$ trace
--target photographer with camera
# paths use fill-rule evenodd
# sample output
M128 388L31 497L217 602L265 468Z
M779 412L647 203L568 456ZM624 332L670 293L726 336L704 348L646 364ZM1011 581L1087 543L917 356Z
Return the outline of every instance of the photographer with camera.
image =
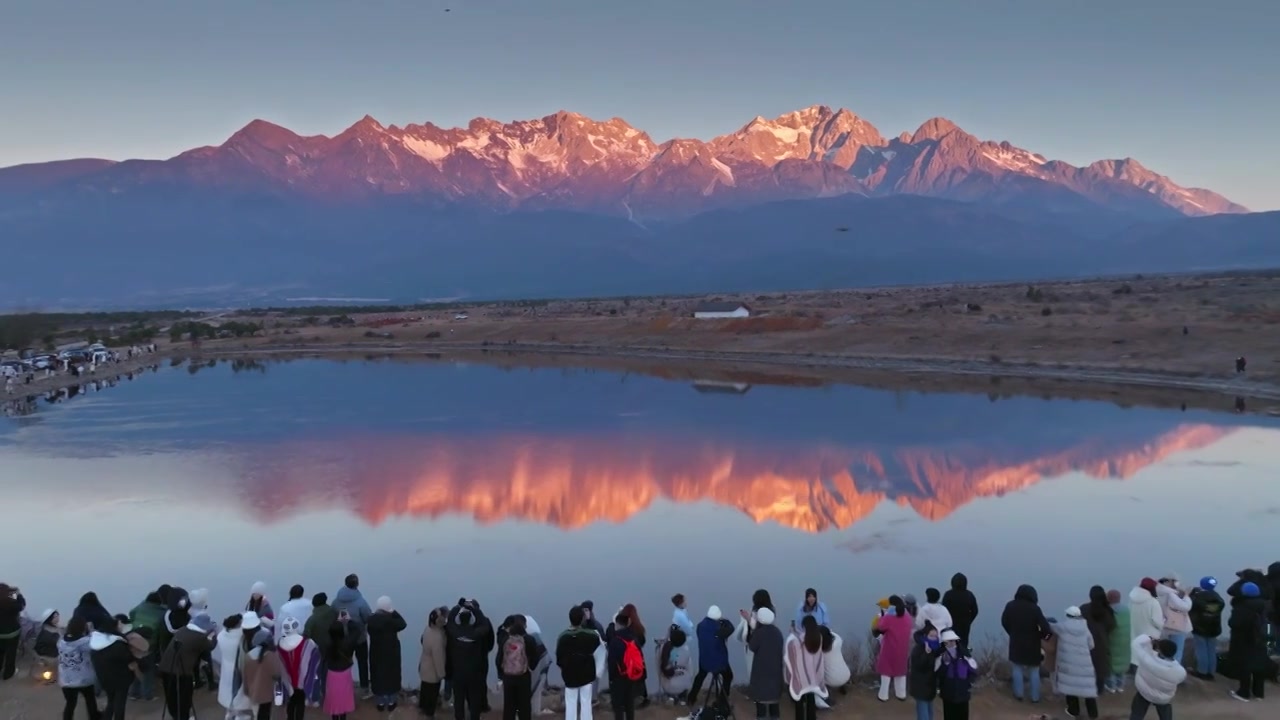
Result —
M454 708L456 720L478 720L488 708L487 694L488 657L495 645L495 633L491 621L485 616L476 600L461 598L450 612L446 626L447 646L447 657L454 693Z

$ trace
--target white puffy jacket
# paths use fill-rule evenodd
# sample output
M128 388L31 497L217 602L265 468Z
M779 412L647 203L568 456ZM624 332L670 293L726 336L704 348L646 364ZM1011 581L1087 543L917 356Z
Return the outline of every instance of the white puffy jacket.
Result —
M1166 705L1172 701L1178 687L1186 678L1186 670L1174 660L1161 658L1153 649L1151 636L1143 635L1132 641L1132 657L1136 666L1135 685L1139 693L1153 704Z

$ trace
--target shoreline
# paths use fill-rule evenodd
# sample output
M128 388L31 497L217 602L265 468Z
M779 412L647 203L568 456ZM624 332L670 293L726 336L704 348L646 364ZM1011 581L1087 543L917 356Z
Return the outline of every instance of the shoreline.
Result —
M721 379L767 385L819 385L833 383L928 392L965 392L1107 400L1160 407L1195 406L1241 413L1232 403L1237 397L1246 400L1244 413L1280 416L1280 385L1241 378L1220 378L1162 371L1083 365L1004 362L996 363L944 357L920 358L863 355L673 349L648 346L607 346L586 344L437 342L401 343L372 343L263 345L235 347L210 344L189 356L196 358L340 359L350 357L430 361L464 360L493 365L521 367L581 367L638 372L676 380Z

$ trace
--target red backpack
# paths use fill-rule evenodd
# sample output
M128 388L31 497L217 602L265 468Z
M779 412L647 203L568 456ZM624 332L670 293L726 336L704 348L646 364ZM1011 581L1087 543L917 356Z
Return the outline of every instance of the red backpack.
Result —
M624 649L620 669L622 676L629 680L637 681L643 678L645 670L645 664L643 655L636 643L629 639L623 639Z

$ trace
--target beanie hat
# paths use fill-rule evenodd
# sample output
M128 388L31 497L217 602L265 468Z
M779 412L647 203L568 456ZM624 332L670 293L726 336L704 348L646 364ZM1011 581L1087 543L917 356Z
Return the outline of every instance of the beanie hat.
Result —
M1153 579L1149 577L1145 577L1139 582L1139 587L1151 593L1155 593L1157 586L1157 582Z
M1077 606L1069 606L1065 611L1065 616L1069 618L1081 618L1081 609Z
M189 593L190 607L197 609L204 609L207 607L209 591L204 588L198 588Z
M756 611L756 616L758 623L766 625L772 625L775 620L775 613L767 607L763 607Z
M1116 604L1120 603L1122 597L1119 591L1115 589L1107 590L1106 597L1108 603L1112 604Z
M1240 592L1243 597L1252 598L1260 597L1260 590L1257 584L1250 582L1246 582L1241 587Z
M909 593L903 596L904 604L909 607L914 607L918 605L917 600L914 594Z
M722 613L720 608L715 605L709 606L706 617L714 621L718 621L722 619Z
M1218 583L1215 577L1207 576L1200 580L1199 587L1203 590L1210 591L1215 589Z
M388 596L380 596L376 602L376 609L379 611L392 612L393 608L391 600Z
M251 588L251 595L265 595L266 589L266 585L263 581L255 582Z

